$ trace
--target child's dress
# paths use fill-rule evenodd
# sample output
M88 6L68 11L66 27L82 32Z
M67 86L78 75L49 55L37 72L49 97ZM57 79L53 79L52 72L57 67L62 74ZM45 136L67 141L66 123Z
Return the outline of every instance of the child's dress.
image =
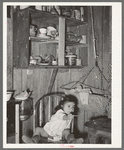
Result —
M51 118L49 122L45 124L44 129L49 135L55 137L56 136L60 136L58 137L62 138L62 133L64 130L65 129L70 129L70 124L72 120L63 120L63 116L65 115L64 111L61 109L57 111Z

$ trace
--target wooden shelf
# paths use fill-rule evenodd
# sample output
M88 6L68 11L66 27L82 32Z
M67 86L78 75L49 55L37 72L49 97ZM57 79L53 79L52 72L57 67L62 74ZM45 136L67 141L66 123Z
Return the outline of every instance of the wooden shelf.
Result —
M82 25L87 23L85 22L64 16L56 15L51 14L50 12L46 12L30 8L25 8L27 9L19 10L13 13L13 29L14 27L13 34L13 56L13 66L17 68L30 68L29 64L30 60L30 55L31 41L36 42L38 42L38 44L46 43L47 44L58 44L58 48L56 48L58 56L58 62L59 66L39 66L37 65L32 67L35 68L82 68L82 66L64 66L64 59L65 45L68 46L84 47L88 47L88 44L79 43L75 42L71 42L65 41L65 37L66 25L69 27L73 26L77 26ZM50 23L54 24L59 25L59 39L57 38L55 39L47 38L47 36L43 38L39 37L29 37L29 27L30 23L36 21L37 19L39 24L43 22L44 24L46 23L50 25ZM18 22L20 22L20 24L18 27ZM23 18L22 15L19 14L23 14ZM23 28L23 33L22 31ZM17 33L19 32L20 34ZM30 43L29 41L30 39Z
M35 20L40 20L38 21L46 22L52 24L59 24L59 17L61 17L65 18L67 26L69 27L73 26L77 26L85 24L86 24L88 23L77 19L76 19L65 16L54 14L49 13L51 12L46 12L30 8L25 8L28 9L29 9L29 10L31 14L31 18Z
M88 44L79 43L75 42L72 42L66 41L66 46L75 46L88 47Z
M63 69L80 69L85 67L87 66L56 66L52 65L50 66L44 65L46 66L42 65L29 65L29 66L24 68L24 67L21 69L56 69L54 68ZM15 66L15 68L16 68L16 67Z
M38 42L47 43L54 43L58 44L58 40L52 39L48 38L50 39L47 39L39 37L29 37L29 41L30 40L34 42Z
M39 37L29 37L29 41L30 40L34 42L39 42L48 44L49 43L53 43L57 44L60 42L58 40L52 39L47 39ZM79 46L86 47L89 45L87 44L80 43L74 42L72 42L66 41L66 46Z

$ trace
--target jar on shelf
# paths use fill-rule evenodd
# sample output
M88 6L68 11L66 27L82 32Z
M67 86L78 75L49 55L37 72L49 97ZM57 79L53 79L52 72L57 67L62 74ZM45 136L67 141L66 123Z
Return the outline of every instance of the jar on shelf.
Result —
M84 21L84 7L80 7L81 19L81 21Z
M81 19L81 15L80 10L76 10L78 9L74 10L71 12L71 18L76 18L74 19L80 20Z
M76 64L76 58L77 58L76 54L70 54L72 53L68 54L65 56L65 64L69 66L75 66Z

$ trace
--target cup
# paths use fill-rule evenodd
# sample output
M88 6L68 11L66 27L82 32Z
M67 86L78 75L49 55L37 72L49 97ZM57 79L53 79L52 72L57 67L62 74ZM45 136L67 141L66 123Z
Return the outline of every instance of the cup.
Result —
M55 60L53 60L52 63L52 65L57 65L57 61Z
M46 34L47 30L46 28L39 28L38 32L39 30L39 34Z
M30 62L30 64L36 65L37 63L37 59L31 59Z

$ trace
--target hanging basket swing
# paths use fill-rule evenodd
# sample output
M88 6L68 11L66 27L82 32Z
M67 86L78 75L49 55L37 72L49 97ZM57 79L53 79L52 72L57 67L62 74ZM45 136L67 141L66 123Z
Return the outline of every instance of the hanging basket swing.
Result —
M86 80L88 77L89 76L94 73L94 79L96 75L96 79L95 82L97 81L98 84L98 80L99 78L99 82L101 77L103 81L104 80L107 84L108 86L109 82L103 74L103 73L100 69L98 65L98 57L96 53L95 40L94 29L93 14L92 6L90 7L91 19L92 28L93 42L94 55L95 61L95 66L91 69L90 70L90 71L81 77L78 81L74 81L63 85L59 88L64 89L65 93L71 93L78 92L83 90L83 91L91 93L97 95L99 95L104 97L108 97L108 91L107 93L108 88L107 90L97 87L86 84ZM100 74L100 79L95 73L95 72L99 72L97 73Z

